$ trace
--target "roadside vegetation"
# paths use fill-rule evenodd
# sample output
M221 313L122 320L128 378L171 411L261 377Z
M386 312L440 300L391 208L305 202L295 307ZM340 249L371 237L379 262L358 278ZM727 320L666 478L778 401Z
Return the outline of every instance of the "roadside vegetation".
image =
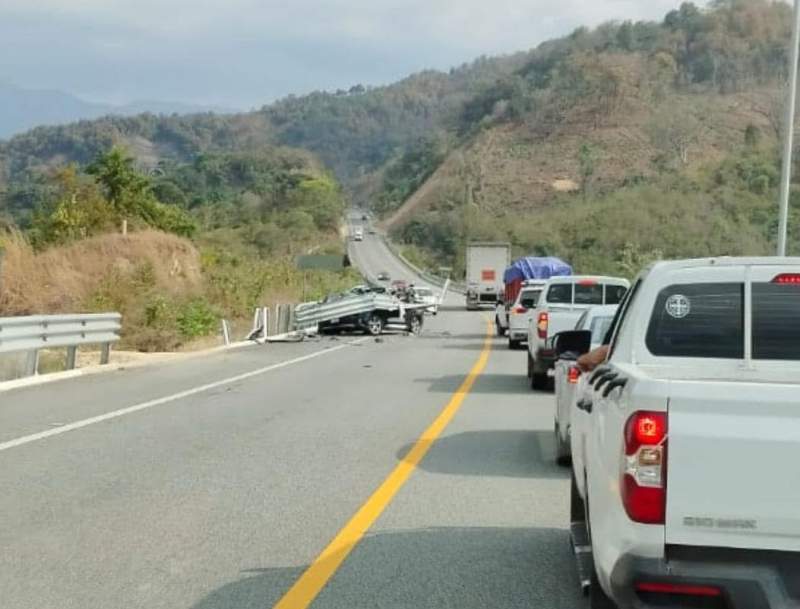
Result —
M154 229L186 239L198 250L202 288L174 302L134 307L146 324L161 318L182 337L211 330L210 316L237 316L263 298L296 298L300 282L291 262L298 253L342 253L341 216L346 200L371 207L409 258L425 268L453 267L456 276L463 272L465 244L474 239L509 240L516 254L549 254L564 257L581 271L633 274L642 263L657 256L770 253L774 248L778 156L791 12L786 4L767 0L713 0L704 9L686 1L658 22L617 22L575 32L522 53L476 60L446 72L426 71L385 87L354 87L287 98L253 112L231 115L109 117L70 125L34 129L0 144L0 221L37 256L120 231L124 221L132 235ZM310 282L310 294L350 280L347 276L320 274ZM793 193L789 252L799 250L798 197Z
M221 317L237 322L241 336L256 305L295 301L303 297L303 274L294 267L297 254L316 252L345 254L339 230L345 202L337 181L304 153L270 149L257 153L204 155L189 163L165 163L148 172L137 169L133 158L120 148L112 148L84 167L75 164L59 167L38 177L35 206L21 228L9 223L0 238L4 253L0 307L3 315L66 312L120 311L125 318L122 348L150 351L175 350L219 331ZM306 297L312 298L353 283L354 273L309 272L306 277Z

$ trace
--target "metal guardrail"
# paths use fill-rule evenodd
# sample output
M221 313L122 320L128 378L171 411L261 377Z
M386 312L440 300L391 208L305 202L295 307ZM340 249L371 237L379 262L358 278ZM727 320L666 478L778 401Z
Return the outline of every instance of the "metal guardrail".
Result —
M323 322L373 311L378 309L392 311L399 310L401 305L395 298L380 294L367 294L363 295L349 295L330 302L314 303L305 303L297 306L294 312L296 325L298 329L306 328Z
M101 345L101 364L108 364L111 344L119 340L121 328L121 315L117 313L44 315L0 318L0 354L28 352L26 371L28 375L36 374L38 366L38 351L47 348L67 348L66 369L74 369L77 347L84 345L97 344Z

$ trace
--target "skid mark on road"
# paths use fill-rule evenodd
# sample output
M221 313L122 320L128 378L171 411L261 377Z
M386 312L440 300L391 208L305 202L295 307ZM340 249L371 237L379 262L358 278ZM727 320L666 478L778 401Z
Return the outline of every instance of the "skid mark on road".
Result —
M332 353L363 342L368 339L358 339L358 340L264 367L259 369L199 386L173 394L96 416L60 426L56 428L20 437L15 439L0 443L0 452L93 425L105 421L148 409L235 383L279 369Z
M492 325L487 320L487 329L482 350L478 359L460 386L434 421L423 433L408 453L367 500L274 607L274 609L305 609L309 606L370 528L388 506L461 407L463 402L487 364L492 345Z

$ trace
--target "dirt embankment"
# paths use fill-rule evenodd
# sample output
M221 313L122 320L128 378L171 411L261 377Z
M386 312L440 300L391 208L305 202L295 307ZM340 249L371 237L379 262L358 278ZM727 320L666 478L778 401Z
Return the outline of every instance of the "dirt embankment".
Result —
M120 234L103 235L37 253L22 236L14 233L0 237L0 243L5 250L0 277L0 316L4 316L89 311L103 304L92 300L102 286L141 275L143 281L168 294L185 294L197 291L202 285L200 255L190 241L176 236L154 231L142 231L124 236Z

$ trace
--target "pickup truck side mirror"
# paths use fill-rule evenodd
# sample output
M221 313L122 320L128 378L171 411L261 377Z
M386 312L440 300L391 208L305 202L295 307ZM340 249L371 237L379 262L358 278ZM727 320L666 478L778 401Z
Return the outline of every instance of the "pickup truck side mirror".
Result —
M556 359L576 359L580 356L590 351L592 335L590 330L574 330L557 333L553 340L553 346L555 353Z

